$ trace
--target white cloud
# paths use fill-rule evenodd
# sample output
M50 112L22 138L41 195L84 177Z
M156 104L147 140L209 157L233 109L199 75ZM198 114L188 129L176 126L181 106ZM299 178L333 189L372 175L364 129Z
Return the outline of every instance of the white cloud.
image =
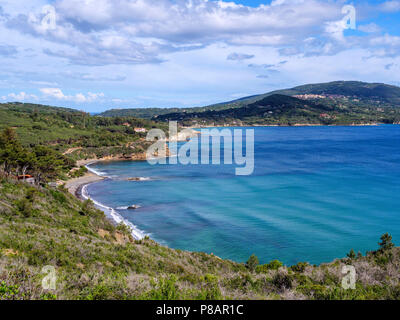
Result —
M78 93L74 95L65 95L60 88L41 88L40 90L44 95L45 98L53 98L58 100L71 101L79 103L88 102L88 103L96 101L104 97L104 93L95 93L89 92L86 96L82 93Z
M110 107L184 106L203 105L223 101L235 93L244 92L249 95L311 82L351 79L391 82L400 80L396 72L400 63L400 41L393 31L385 30L387 23L381 23L382 30L372 22L380 13L380 19L397 10L397 1L388 1L383 4L356 2L358 32L343 32L341 7L349 1L337 0L276 0L271 3L254 8L223 1L183 0L67 0L2 0L0 14L1 44L5 63L0 65L0 95L8 99L8 92L25 92L34 93L41 88L37 98L47 104L66 105L96 110ZM57 26L55 30L43 29L39 24L42 6L49 3L55 6L57 14ZM233 53L253 57L246 63L234 63L226 58ZM37 21L29 20L29 11L36 15ZM286 64L278 64L285 59Z
M29 100L38 100L38 98L36 95L32 94L28 94L24 92L19 92L21 93L11 93L6 96L3 96L2 99L4 100L11 99L14 101L18 101L23 102Z
M89 65L159 63L165 60L159 56L175 51L198 49L203 46L222 41L226 43L242 45L280 45L300 42L311 35L323 32L325 23L341 18L340 3L317 0L301 1L276 1L269 5L261 5L256 8L249 7L231 2L199 0L184 1L164 0L155 1L145 0L132 1L128 0L60 0L54 3L57 14L56 29L43 29L41 22L43 15L40 11L30 18L26 15L19 15L8 20L7 27L66 46L62 49L45 48L43 52L52 56L65 58L76 64Z
M358 30L368 33L378 33L382 30L381 29L377 24L373 23L368 23L370 24L360 25L358 26Z
M381 4L381 10L385 12L395 12L400 11L400 1L387 1Z
M59 88L43 88L39 90L45 95L45 96L54 98L59 100L63 100L67 98Z

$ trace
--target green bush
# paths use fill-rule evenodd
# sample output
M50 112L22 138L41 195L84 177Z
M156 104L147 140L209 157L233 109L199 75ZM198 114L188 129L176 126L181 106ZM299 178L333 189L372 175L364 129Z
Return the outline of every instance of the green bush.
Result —
M257 266L256 271L258 273L266 273L271 270L277 270L284 265L283 264L283 263L278 260L274 260L266 264Z
M74 171L69 174L71 178L76 178L84 176L88 171L88 170L85 166L81 166L79 169Z
M154 288L146 294L145 297L146 299L157 300L175 300L179 299L179 295L180 296L178 291L176 281L177 283L177 278L173 275L172 275L168 278L159 278L158 281L152 280L151 284Z
M295 272L303 273L305 270L308 265L309 267L309 263L305 262L300 262L295 265L291 266L291 270Z
M387 233L383 235L382 235L380 239L382 241L378 243L380 247L379 251L386 251L390 250L395 246L393 242L392 241L392 236Z
M30 201L24 198L24 199L17 200L15 201L15 205L19 213L20 213L25 217L27 218L31 216L32 214L33 209L32 204Z
M355 259L356 258L356 254L354 250L352 248L349 253L348 252L347 257L351 259Z
M50 192L54 199L58 202L62 204L65 204L67 201L66 195L62 192L57 190L49 189Z
M246 263L246 267L251 271L255 271L255 270L257 266L258 264L259 266L259 261L257 257L253 253L249 258Z
M202 289L195 299L200 300L220 300L222 299L222 295L218 284L218 278L214 275L210 274L206 274L203 279Z
M291 289L292 287L292 279L289 275L281 273L277 273L273 278L272 280L272 284L280 291L284 290L285 289Z
M18 285L9 285L4 281L0 281L0 300L11 300L18 299L18 298L20 294Z
M304 285L300 285L295 289L298 291L311 298L318 299L316 300L326 299L327 290L323 285L313 284L306 284Z

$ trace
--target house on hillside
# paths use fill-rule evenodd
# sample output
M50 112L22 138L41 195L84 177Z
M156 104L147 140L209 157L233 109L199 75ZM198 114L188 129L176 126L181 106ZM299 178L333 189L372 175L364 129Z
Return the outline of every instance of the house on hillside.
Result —
M134 128L134 131L137 133L145 133L148 131L144 128Z

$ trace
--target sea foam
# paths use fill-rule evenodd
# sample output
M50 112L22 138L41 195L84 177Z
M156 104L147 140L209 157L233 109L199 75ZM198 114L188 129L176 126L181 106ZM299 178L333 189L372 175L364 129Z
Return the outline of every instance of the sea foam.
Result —
M139 230L135 225L125 219L113 208L107 206L101 203L90 197L87 191L87 185L84 185L81 192L83 198L86 200L90 199L99 209L103 211L110 220L117 224L122 223L130 228L132 235L134 239L139 240L143 239L147 235L143 231ZM105 176L103 172L95 170L89 167L90 164L84 166L91 172L101 176Z

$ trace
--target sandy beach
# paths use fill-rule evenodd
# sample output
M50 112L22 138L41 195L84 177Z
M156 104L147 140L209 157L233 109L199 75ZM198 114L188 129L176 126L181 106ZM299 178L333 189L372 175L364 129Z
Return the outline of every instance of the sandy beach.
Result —
M69 192L77 197L82 200L82 195L81 191L83 186L99 181L104 180L105 177L100 176L89 170L84 176L78 178L74 178L69 180L65 183L65 187L67 188ZM119 156L109 156L111 157L106 157L99 159L92 159L78 160L76 164L77 168L83 166L87 167L90 164L101 161L113 161L124 160Z
M81 177L69 180L65 183L65 187L67 188L70 193L76 196L80 199L82 199L81 191L82 187L88 184L103 180L104 180L104 177L99 176L91 172L88 172L88 173Z

